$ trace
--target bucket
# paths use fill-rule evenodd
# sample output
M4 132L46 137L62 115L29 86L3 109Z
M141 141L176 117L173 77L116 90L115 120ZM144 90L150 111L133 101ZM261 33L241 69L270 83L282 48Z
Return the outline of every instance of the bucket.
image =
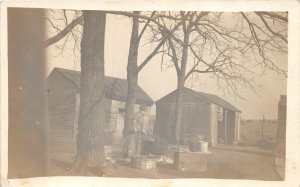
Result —
M199 142L200 152L208 152L208 142L202 141Z

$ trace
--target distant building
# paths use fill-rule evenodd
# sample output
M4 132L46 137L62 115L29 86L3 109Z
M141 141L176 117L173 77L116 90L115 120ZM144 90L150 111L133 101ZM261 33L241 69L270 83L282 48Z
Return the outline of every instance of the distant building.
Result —
M181 139L195 135L202 135L206 141L208 141L213 147L219 143L226 144L233 144L239 141L240 135L240 110L226 101L215 95L200 92L185 88L183 94L183 109L181 123L181 130L180 135ZM159 138L171 141L175 136L174 132L176 99L176 95L177 91L176 90L162 98L156 102L156 122L154 130L155 133Z
M276 149L277 154L282 155L284 158L285 153L286 129L286 114L287 106L286 104L287 100L287 96L285 95L281 95L278 104L278 118L277 135L277 149Z
M278 104L278 115L277 138L277 142L274 160L275 168L275 169L282 179L283 181L285 178L285 164L286 144L286 129L287 109L287 96L285 95L281 95Z
M78 119L80 100L80 72L76 71L58 68L54 68L47 80L48 86L49 116L49 143L51 158L58 160L65 160L70 161L76 154L76 142L78 123ZM120 133L124 126L124 121L125 103L127 95L127 80L118 78L109 77L105 77L105 139L104 137L105 144L112 144L116 141L120 142ZM153 101L143 89L138 86L136 96L136 103L135 110L138 111L141 104L149 109L146 113L145 121L151 121L147 120L150 113L150 107L153 103ZM148 129L147 133L152 134L153 127L151 127L149 123L146 123ZM118 136L114 136L116 131L119 131Z

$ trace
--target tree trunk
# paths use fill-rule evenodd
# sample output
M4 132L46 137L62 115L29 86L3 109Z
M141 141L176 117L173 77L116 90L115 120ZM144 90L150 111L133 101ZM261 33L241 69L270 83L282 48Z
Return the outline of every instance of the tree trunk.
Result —
M81 170L85 174L86 167L97 167L101 170L105 159L104 150L104 146L102 142L104 123L104 98L105 94L104 81L104 47L106 14L100 11L84 11L83 13L84 19L83 32L81 44L81 61L80 104L77 145L78 149L75 165L74 164L75 173L80 173Z
M134 112L135 105L136 99L136 91L138 80L138 65L137 67L138 52L139 42L138 37L139 25L139 21L138 17L133 17L132 33L131 34L130 46L128 59L127 74L128 89L127 96L126 105L125 118L125 122L123 134L126 135L130 129L132 124L133 124Z
M175 136L173 141L175 142L173 143L179 143L180 137L181 126L182 114L182 96L184 89L184 79L182 77L184 76L179 75L178 79L177 90L176 100L175 117L175 128L174 126L175 133L174 131Z
M177 85L176 106L175 113L175 137L175 143L180 143L180 137L182 117L182 95L184 90L185 78L186 69L188 53L189 35L190 34L189 31L185 31L187 32L184 32L184 42L182 50L181 65L180 71L178 72L177 73L178 82Z

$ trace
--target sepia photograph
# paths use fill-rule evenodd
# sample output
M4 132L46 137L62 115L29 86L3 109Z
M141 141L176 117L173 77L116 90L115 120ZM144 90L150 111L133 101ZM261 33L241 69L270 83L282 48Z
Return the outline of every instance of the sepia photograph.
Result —
M259 181L286 181L286 144L288 117L287 102L290 98L287 90L290 61L288 43L290 11L233 11L171 10L96 10L63 8L7 7L7 105L8 122L7 179L20 179L46 177L84 177L112 179L124 178L129 179L239 179Z

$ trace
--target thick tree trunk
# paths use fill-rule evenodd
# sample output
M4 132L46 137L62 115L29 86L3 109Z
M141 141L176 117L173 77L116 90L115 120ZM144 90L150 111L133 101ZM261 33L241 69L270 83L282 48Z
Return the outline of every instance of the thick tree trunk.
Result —
M175 119L175 141L176 143L180 143L180 137L182 118L182 95L184 90L185 78L186 68L188 56L188 52L189 36L190 33L187 30L184 34L184 44L182 49L181 66L180 70L177 74L178 79L177 88L176 102Z
M86 167L95 167L101 169L105 160L104 150L104 146L102 142L104 123L104 91L105 93L104 84L104 47L106 14L100 11L84 11L83 14L84 20L82 41L81 42L81 61L80 104L78 134L77 143L78 149L76 161L73 169L75 169L75 173L82 173L80 171L85 172Z
M138 37L139 25L139 21L138 17L133 17L132 33L131 34L130 46L128 59L127 74L128 88L126 104L125 120L124 131L123 130L124 135L128 135L127 134L130 129L132 124L133 124L134 112L135 105L136 99L136 91L138 80L138 68L137 64L138 52L139 42Z

